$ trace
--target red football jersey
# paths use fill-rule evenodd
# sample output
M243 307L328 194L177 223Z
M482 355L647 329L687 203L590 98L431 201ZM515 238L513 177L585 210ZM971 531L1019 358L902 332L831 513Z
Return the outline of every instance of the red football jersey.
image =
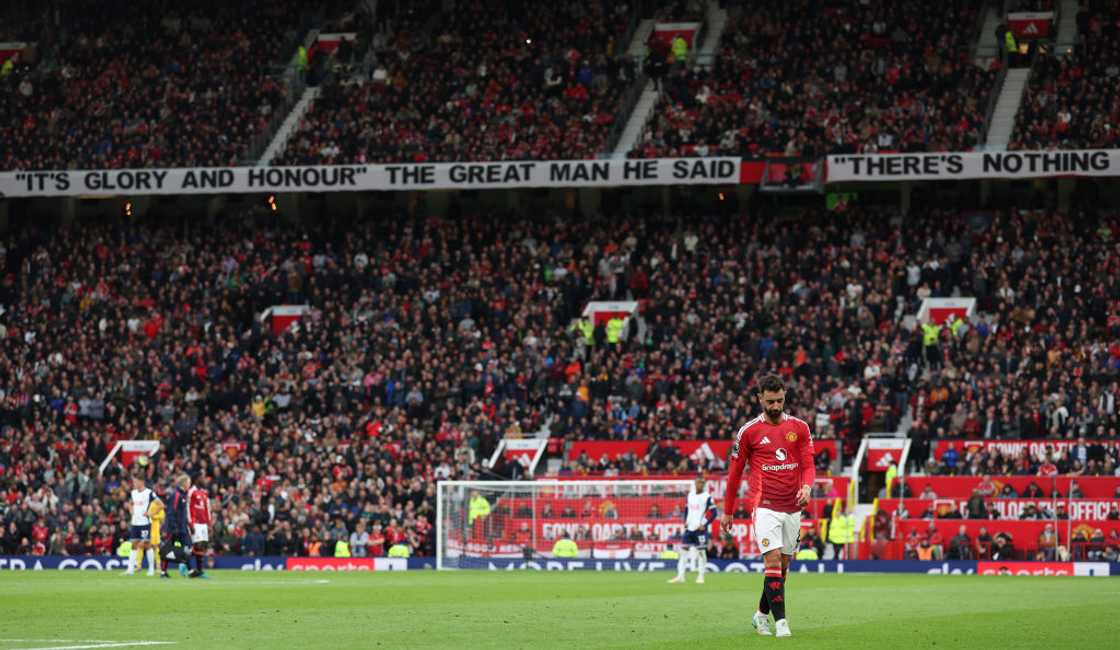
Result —
M745 424L738 432L731 450L731 462L727 484L724 513L733 514L737 495L743 472L749 461L751 471L747 496L749 510L760 507L780 512L798 512L802 509L797 503L797 494L803 484L812 486L815 480L814 451L809 425L801 419L784 414L778 425L769 424L762 415Z
M191 525L200 524L210 525L211 521L209 498L205 490L192 486L188 492L188 521Z

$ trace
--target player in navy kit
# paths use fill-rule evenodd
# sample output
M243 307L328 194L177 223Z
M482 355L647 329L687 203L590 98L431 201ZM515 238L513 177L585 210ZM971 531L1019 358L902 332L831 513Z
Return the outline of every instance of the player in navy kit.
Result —
M191 482L187 474L182 474L175 478L175 487L168 498L166 506L166 523L169 540L161 549L161 577L168 577L167 569L170 562L177 562L180 574L186 576L191 546L191 534L188 522L188 492Z
M766 375L758 383L757 396L764 413L739 429L732 446L722 525L725 531L731 528L737 494L744 469L749 465L751 469L747 498L748 510L753 510L755 538L764 558L764 587L758 610L751 621L760 634L770 635L768 613L773 613L776 636L791 636L785 613L785 579L790 560L796 552L800 531L800 511L808 503L815 476L814 455L811 434L807 423L784 412L786 388L778 375Z

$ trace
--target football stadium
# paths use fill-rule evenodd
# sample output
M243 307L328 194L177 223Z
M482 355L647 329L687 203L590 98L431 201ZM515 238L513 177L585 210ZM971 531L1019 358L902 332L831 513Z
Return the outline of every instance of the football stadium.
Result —
M0 7L0 650L115 648L592 648L895 647L1029 648L1108 647L1120 639L1120 1L1103 0L6 0Z

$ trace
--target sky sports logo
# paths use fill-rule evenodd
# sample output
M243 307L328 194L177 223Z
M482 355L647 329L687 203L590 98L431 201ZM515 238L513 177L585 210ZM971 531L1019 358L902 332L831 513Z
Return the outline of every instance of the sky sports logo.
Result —
M798 468L799 464L800 463L795 462L791 463L787 463L775 465L765 464L760 467L764 471L784 471Z

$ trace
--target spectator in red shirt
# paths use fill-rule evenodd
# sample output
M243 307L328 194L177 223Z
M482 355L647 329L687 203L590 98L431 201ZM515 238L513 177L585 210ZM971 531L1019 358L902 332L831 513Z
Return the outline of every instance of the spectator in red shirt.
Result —
M385 555L386 549L386 537L380 524L375 524L372 531L369 536L368 552L370 557L381 557Z

